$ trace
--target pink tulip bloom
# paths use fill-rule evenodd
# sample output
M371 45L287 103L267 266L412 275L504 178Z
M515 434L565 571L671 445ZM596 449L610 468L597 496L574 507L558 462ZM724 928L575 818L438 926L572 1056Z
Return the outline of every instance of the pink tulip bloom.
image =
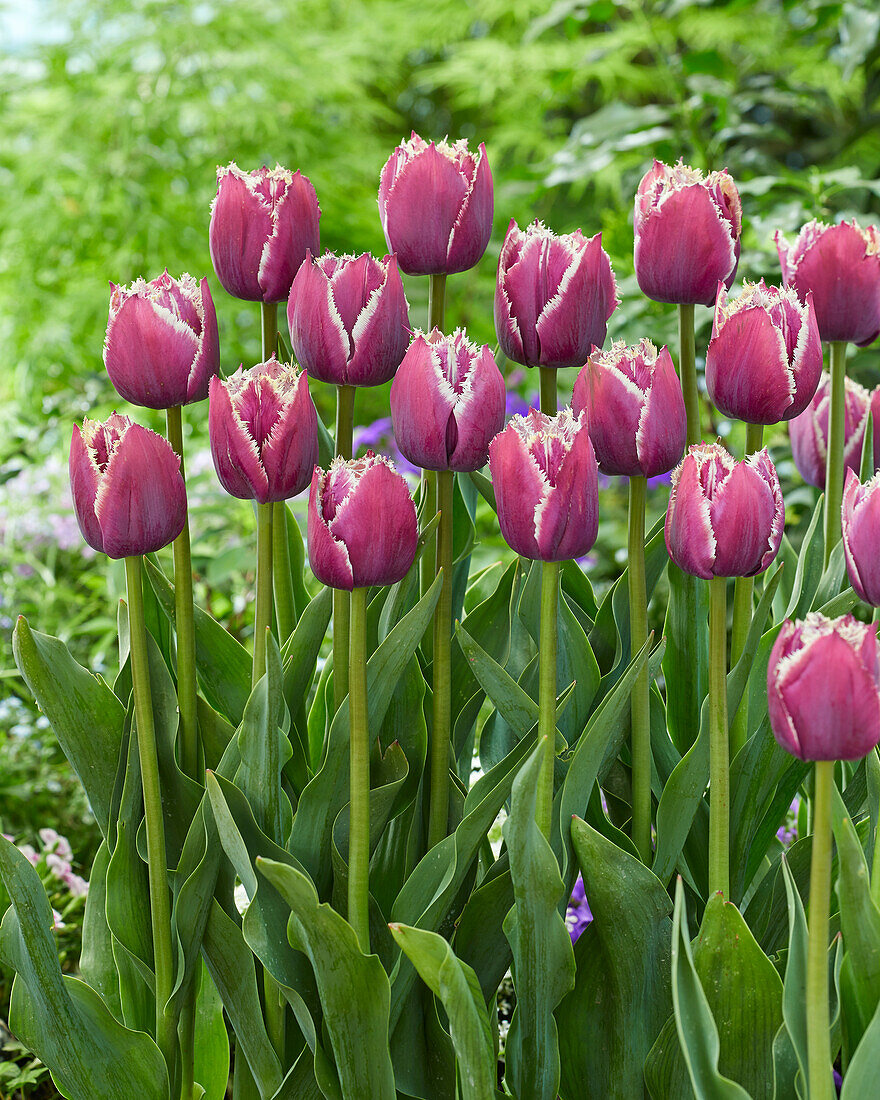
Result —
M804 481L819 488L825 489L830 397L830 376L824 372L818 387L806 410L790 422L789 433L794 462ZM871 411L872 396L864 387L847 377L845 381L844 446L844 466L858 472L868 417Z
M769 658L767 677L769 714L774 737L784 749L803 760L857 760L869 753L880 740L880 673L878 669L877 624L863 624L848 614L832 621L818 613L810 613L804 621L783 623Z
M671 470L681 459L686 444L686 411L679 381L670 354L665 346L659 352L650 341L643 340L633 348L617 341L608 352L594 351L575 382L572 407L576 414L584 413L600 469L605 474L653 477Z
M388 460L369 452L365 458L346 460L336 457L327 471L316 467L312 477L308 508L308 555L313 574L324 584L334 588L348 590L375 585L392 585L406 576L415 558L418 537L416 511L405 480Z
M853 588L863 601L874 606L880 606L880 557L878 550L880 543L880 474L875 474L865 485L861 484L858 475L847 468L841 508L842 538L848 575Z
M182 531L187 513L186 491L177 455L163 437L114 412L105 423L85 420L82 428L74 427L71 443L69 467L73 503L80 529L87 543L94 549L114 558L141 555L158 550L173 541Z
M176 280L166 272L151 281L138 279L129 287L111 285L112 290L104 348L104 363L113 386L125 400L144 407L162 409L203 400L207 397L209 381L219 371L219 337L215 310L206 278L198 282L186 273Z
M245 371L241 366L228 380L212 379L209 397L209 434L212 457L221 485L233 496L265 503L289 499L306 488L318 457L317 415L308 388L307 375L294 366L279 363L274 357Z

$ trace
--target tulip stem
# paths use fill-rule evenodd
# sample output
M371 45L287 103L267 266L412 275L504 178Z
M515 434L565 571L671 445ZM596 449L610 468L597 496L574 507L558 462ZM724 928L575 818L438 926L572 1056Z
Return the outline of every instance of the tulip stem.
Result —
M825 566L827 567L833 548L841 538L841 508L844 474L845 417L846 342L835 341L830 343L830 403L829 408L824 527L825 541Z
M680 353L679 372L687 419L687 440L688 446L701 441L700 416L700 407L695 358L694 304L679 304L679 337Z
M442 572L442 585L438 603L434 615L430 801L428 847L432 847L448 834L449 755L451 704L451 656L452 606L454 473L450 470L437 471L438 508L440 513L438 531L436 561L437 573Z
M154 962L156 1015L156 1042L165 1059L170 1079L174 1078L173 1068L177 1055L177 1038L174 1018L165 1011L173 989L174 967L164 825L151 690L143 599L140 556L125 557L130 639L130 659L138 748L143 794Z
M278 501L273 504L273 585L276 616L280 646L285 643L293 631L296 620L293 593L288 535L288 513L285 501Z
M880 823L876 823L875 830L870 883L870 891L872 899L877 907L880 908ZM872 772L880 771L880 760L878 760L878 748L876 747L871 750L866 759L866 768L869 780ZM875 607L875 615L877 610Z
M551 417L556 416L558 410L557 387L557 370L554 368L539 366L540 388L540 407L542 412Z
M366 588L355 588L351 594L350 691L349 700L350 742L350 811L349 834L348 920L355 932L363 953L370 953L369 928L369 826L370 778L366 670Z
M709 627L710 801L708 894L722 893L729 901L729 763L726 674L726 577L714 577L709 581L710 593Z
M266 671L266 639L267 631L271 626L273 599L273 503L258 503L256 507L257 515L257 559L255 625L252 676L252 688L256 685Z
M267 361L277 353L277 302L261 302L261 345L263 362Z
M736 577L734 588L733 615L732 619L730 665L732 669L742 656L753 612L754 577ZM743 693L740 703L730 722L730 757L732 761L747 741L749 733L748 726L749 694L747 688ZM763 443L763 424L746 424L745 457L761 450Z
M554 787L556 720L557 656L557 624L559 577L559 562L542 562L539 649L539 705L538 744L546 738L548 743L545 748L536 799L536 822L544 835L549 841L551 834Z
M442 334L445 324L445 306L447 273L429 275L428 320L428 329L429 335L436 327Z
M650 685L646 666L634 683L631 696L632 808L632 839L641 858L646 865L650 865L652 851L651 844L651 754L650 731ZM647 482L645 476L635 475L629 478L628 576L630 619L630 651L633 655L641 649L647 638L647 600L644 547Z
M333 589L333 659L334 713L338 710L349 691L350 593L341 589ZM336 436L336 457L350 460L353 455L353 430L356 387L347 385L338 385L337 391Z
M828 986L828 942L832 855L831 807L834 778L834 761L816 761L815 772L809 912L809 930L806 987L808 1086L810 1100L831 1100L833 1095Z
M445 324L446 284L447 278L445 273L429 275L428 316L428 334L437 328L442 334ZM423 526L428 526L438 510L436 478L435 471L423 470L421 475L422 499L424 503L420 520ZM435 535L432 534L426 541L421 557L419 570L420 584L420 595L425 595L434 579ZM423 643L423 652L425 657L430 660L433 652L433 638L431 634L426 633Z

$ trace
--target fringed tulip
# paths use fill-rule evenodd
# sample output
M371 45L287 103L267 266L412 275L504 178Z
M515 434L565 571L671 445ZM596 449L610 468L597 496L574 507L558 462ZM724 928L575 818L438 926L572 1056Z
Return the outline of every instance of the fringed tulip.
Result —
M525 416L514 416L503 431L494 438L489 447L490 467L496 498L499 523L504 539L515 552L530 559L551 562L581 557L589 551L596 539L598 528L598 483L596 459L585 420L565 408L555 418L533 409Z
M783 623L769 658L767 677L769 714L774 737L785 750L805 761L855 760L865 756L880 741L880 671L878 667L877 624L863 624L848 614L833 621L818 613L810 613L804 621Z
M572 406L576 414L584 413L600 470L605 474L653 477L669 471L681 460L686 440L686 414L681 389L671 357L665 346L659 352L650 341L644 340L631 348L620 342L614 343L608 352L594 351L575 382Z
M183 529L187 509L186 492L178 458L165 438L114 412L105 423L85 420L82 428L74 426L69 459L69 469L73 502L78 523L86 542L94 549L116 559L154 552L171 543Z
M219 371L219 339L216 315L206 278L198 282L186 273L176 280L166 272L151 281L138 279L129 287L112 285L109 316L104 345L104 362L111 381L119 394L133 404L155 409L164 409L203 400L207 397L209 381Z
M319 250L319 206L314 188L307 177L279 166L272 169L264 167L247 173L232 164L217 169L218 189L212 204L209 237L211 257L219 281L230 294L240 299L270 303L286 300L295 275L309 250L314 256Z
M352 256L327 253L319 258L308 256L298 271L291 288L287 310L292 350L298 362L314 379L341 386L373 386L383 384L393 377L406 350L409 338L408 309L396 259L387 256L380 261L368 254Z
M699 578L753 576L767 569L778 553L784 526L784 504L778 476L766 449L738 462L719 444L698 444L690 447L681 465L673 472L671 493L665 523L665 540L671 558L684 571Z
M471 152L465 139L450 143L446 141L428 143L413 131L411 138L396 148L382 169L378 197L380 216L389 251L396 253L401 270L410 275L452 274L468 270L479 261L486 249L491 233L494 207L493 182L484 145L480 144L478 153Z
M524 365L556 368L582 366L594 346L600 348L605 340L608 320L617 306L616 285L609 258L601 246L601 233L587 240L579 229L570 234L555 234L536 221L523 232L512 219L501 251L497 275L494 309L496 332L502 349L508 358Z
M690 305L714 305L719 281L729 288L735 276L740 252L741 202L734 182L726 170L704 174L680 161L674 167L656 161L641 180L635 200L635 271L639 287L646 296L656 301Z
M706 383L709 396L721 413L752 424L769 425L794 418L804 411L816 391L822 373L822 350L811 294L807 293L805 303L801 303L794 290L767 286L762 280L757 284L745 284L742 295L728 301L724 286L719 286L712 335L706 357Z
M880 231L876 226L860 227L856 222L828 225L814 220L804 225L794 242L790 245L780 231L775 236L785 286L793 288L803 301L811 291L821 340L831 342L849 342L864 346L874 341L880 333Z
M316 467L312 476L308 508L308 554L313 573L325 585L344 590L394 584L406 575L414 561L418 539L416 511L405 480L388 460L369 452L365 458L348 460L335 458L327 471Z
M793 460L804 481L819 488L825 488L829 422L830 378L824 372L815 394L804 412L791 421L789 429ZM871 409L871 395L864 387L847 377L845 381L844 449L843 453L844 467L858 472L866 425Z
M241 367L227 380L212 378L209 397L209 433L212 457L220 481L228 493L242 499L252 499L262 504L290 499L306 488L318 458L317 414L308 390L307 375L273 358L244 371Z
M392 384L390 398L394 434L402 454L411 462L425 469L465 472L476 470L487 463L489 442L504 426L506 398L504 381L489 347L472 344L460 329L446 337L436 329L429 334L418 333L409 348Z
M842 501L842 538L848 575L852 586L862 600L873 606L880 606L880 556L877 551L880 546L880 474L875 474L864 486L852 470L848 468Z

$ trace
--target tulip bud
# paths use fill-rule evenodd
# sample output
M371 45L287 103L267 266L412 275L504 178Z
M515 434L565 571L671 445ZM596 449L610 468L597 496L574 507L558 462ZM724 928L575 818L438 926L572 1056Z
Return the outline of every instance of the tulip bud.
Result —
M536 221L523 232L512 219L500 254L494 305L495 327L501 347L507 357L524 365L557 368L583 365L594 346L601 347L605 340L608 320L618 304L615 281L608 255L601 247L601 233L586 240L579 229L570 234L556 235Z
M710 398L722 414L753 424L772 424L798 416L807 407L818 385L822 369L822 351L811 294L802 305L794 291L768 286L762 280L757 284L745 283L743 293L729 302L724 286L719 286L712 335L706 357L706 383Z
M670 471L681 459L686 444L686 413L680 385L671 357L665 346L659 352L650 341L644 340L631 348L620 342L614 343L608 352L594 351L575 382L572 407L576 414L584 413L600 469L605 474L652 477Z
M740 252L741 202L734 182L726 170L704 174L680 162L673 167L656 161L641 180L635 200L635 273L642 292L653 300L672 303L714 305L719 281L729 290L735 275Z
M127 417L114 413L103 423L86 419L82 428L74 426L71 443L69 469L73 502L80 529L87 543L94 549L116 559L155 552L170 543L182 532L187 512L186 492L178 457L163 437L133 422Z
M504 539L515 552L532 560L559 561L581 557L589 551L596 539L598 528L598 482L596 461L586 422L566 408L553 418L532 408L527 415L512 417L505 429L493 439L489 447L490 468L496 497L498 519Z
M461 329L446 337L435 328L430 334L417 333L404 358L391 387L390 400L394 434L401 452L410 462L425 469L467 472L479 469L487 462L489 442L504 426L506 395L504 381L489 347L471 344Z
M331 253L315 259L308 253L291 286L287 310L292 350L298 362L315 379L337 385L372 386L384 383L393 377L404 355L409 338L407 303L395 257L387 257L380 261L365 253L359 256L337 256Z
M823 372L817 391L804 411L790 422L789 433L794 462L804 481L819 488L825 489L830 397L830 376ZM871 409L871 396L865 388L847 377L845 381L845 415L844 465L858 472L866 425Z
M880 741L880 672L878 668L877 625L861 623L849 614L831 621L819 613L810 613L804 621L784 620L770 655L767 674L769 716L775 738L784 749L803 760L854 760L865 756Z
M784 504L778 476L766 449L737 462L721 444L696 444L689 448L683 462L672 474L672 487L665 523L665 541L671 558L683 571L701 578L753 576L767 569L778 553L784 527Z
M233 496L265 503L286 500L298 494L307 486L318 456L317 414L308 389L307 376L294 366L279 363L274 357L245 371L242 366L225 382L218 377L211 380L209 399L209 433L212 457L221 485Z
M307 177L279 166L274 169L261 168L246 174L233 163L217 169L218 189L212 204L209 237L211 257L218 278L225 289L235 297L250 301L279 302L287 299L293 279L309 250L316 255L319 250L319 206L314 188Z
M112 290L104 348L104 362L113 386L125 400L144 407L162 409L203 400L207 397L209 381L219 371L219 339L216 315L206 278L198 282L186 273L176 280L166 272L151 281L138 279L129 287L111 285Z
M491 234L494 205L492 176L483 143L476 155L470 152L465 138L451 144L446 141L427 143L413 131L411 138L396 148L382 169L378 197L379 212L388 249L396 254L401 270L410 275L452 274L467 270L477 263L485 251Z
M812 292L820 336L823 341L848 341L864 347L880 334L880 232L876 226L860 227L856 222L828 225L814 220L804 225L793 244L789 244L779 230L775 235L785 287L792 287L803 301Z
M311 568L318 580L333 588L349 590L376 585L391 585L405 577L415 560L418 537L416 511L405 480L388 460L369 452L365 458L347 460L337 457L326 471L316 466L312 476L308 509L308 551Z
M880 474L875 474L865 485L861 485L859 478L852 470L848 469L843 493L841 514L842 526L842 538L848 575L852 586L863 601L874 606L880 606L880 557L877 550L880 545Z

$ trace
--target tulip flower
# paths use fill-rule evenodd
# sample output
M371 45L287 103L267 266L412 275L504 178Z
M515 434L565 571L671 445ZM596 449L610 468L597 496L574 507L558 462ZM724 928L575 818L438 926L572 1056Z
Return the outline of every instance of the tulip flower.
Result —
M82 429L74 427L70 448L69 469L74 508L81 532L89 546L115 559L143 555L163 548L179 535L185 522L187 507L185 486L180 471L180 461L165 438L114 412L104 423L85 419Z
M711 400L724 415L742 420L749 424L772 424L799 416L808 405L818 385L822 369L822 351L811 293L802 304L793 290L767 286L762 279L758 284L745 284L741 295L729 301L723 284L719 286L712 335L706 357L706 384Z
M489 442L504 426L506 395L504 382L490 347L472 344L461 329L446 337L435 328L430 334L417 333L405 355L391 387L390 402L395 437L402 454L417 466L430 470L467 472L479 469L487 462Z
M681 460L686 441L686 414L680 386L671 357L665 346L659 352L650 341L644 339L633 348L616 341L608 352L594 351L575 382L572 407L576 414L584 413L600 470L607 474L652 477L668 472Z
M740 251L741 205L736 186L726 170L704 174L680 162L673 167L656 161L640 182L635 201L635 273L642 292L652 300L689 305L714 305L719 281L729 288L735 276Z
M406 575L414 561L418 538L415 507L405 480L388 460L369 452L365 458L350 460L335 458L327 471L316 467L312 475L308 509L308 553L313 573L323 583L331 587L350 591L355 588L394 584Z
M876 226L860 227L856 222L828 225L814 220L805 225L791 245L779 230L775 236L785 286L794 289L804 302L808 293L812 293L821 340L831 342L849 342L864 346L874 341L880 333L880 231Z
M410 275L446 275L465 271L474 266L485 252L491 234L494 205L493 182L484 145L480 144L477 155L471 152L465 139L451 143L444 141L428 143L413 131L410 139L400 144L390 156L381 173L378 200L381 222L389 250L396 254L401 270Z
M212 204L209 237L211 257L218 279L230 294L240 299L270 303L286 300L295 274L309 251L314 255L319 251L319 206L314 188L307 177L279 166L244 172L234 163L217 169L218 189Z
M287 310L293 355L312 378L339 386L373 386L385 383L393 377L405 353L409 338L408 308L396 260L393 256L378 260L366 253L359 256L326 254L318 258L308 253L291 286Z
M873 606L880 606L880 558L878 551L880 540L880 474L876 474L863 486L854 471L848 468L842 501L842 538L848 575L852 586L862 600Z
M198 282L186 273L176 280L166 272L151 281L138 279L130 287L111 285L112 290L104 348L104 362L112 383L122 397L133 404L155 409L164 409L203 400L207 397L209 381L219 371L219 341L216 315L206 278Z
M597 465L586 422L566 408L554 418L532 408L526 416L514 416L489 445L490 469L495 490L499 523L506 542L516 553L534 560L556 562L584 556L596 540L598 526L598 488Z
M819 488L825 488L828 445L830 395L830 376L823 372L817 391L805 411L791 421L789 429L793 460L804 481ZM847 377L845 382L843 467L858 472L866 425L871 411L872 396L864 387Z
M778 553L783 531L784 507L778 476L766 449L738 463L721 444L698 444L690 447L681 465L674 471L665 525L666 544L673 561L684 571L700 578L752 576L767 569Z
M274 357L245 371L241 366L228 380L212 379L209 396L209 433L212 457L219 478L226 491L238 498L255 500L261 504L289 499L306 488L318 457L317 415L308 390L307 375L293 366L279 363Z

